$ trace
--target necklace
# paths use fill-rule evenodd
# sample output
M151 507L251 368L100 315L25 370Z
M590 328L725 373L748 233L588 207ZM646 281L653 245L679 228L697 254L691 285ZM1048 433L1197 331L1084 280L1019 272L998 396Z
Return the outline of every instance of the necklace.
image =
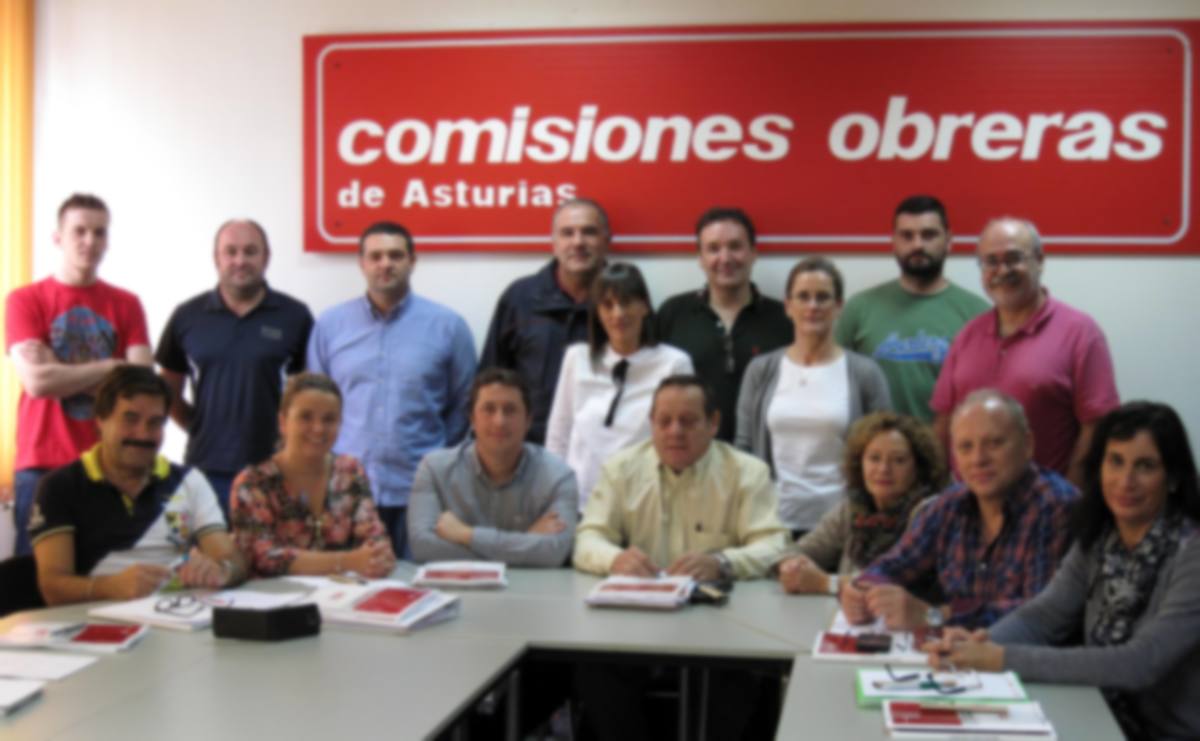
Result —
M318 496L320 501L318 510L314 511L312 491L319 495L323 494L322 487L327 489L331 476L331 456L326 456L319 476L315 483L316 488L312 488L313 480L311 476L306 476L305 486L296 482L296 472L287 465L281 456L277 454L274 458L277 467L283 479L285 489L290 494L294 495L297 503L307 510L310 518L318 518L324 512L325 506L324 497Z

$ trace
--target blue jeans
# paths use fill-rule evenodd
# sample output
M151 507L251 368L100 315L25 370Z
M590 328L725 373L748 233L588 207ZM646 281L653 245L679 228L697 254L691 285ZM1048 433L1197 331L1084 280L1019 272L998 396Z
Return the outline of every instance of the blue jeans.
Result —
M14 556L28 555L32 552L28 528L28 524L36 495L39 482L43 475L52 469L46 468L28 468L19 470L14 473L14 521L16 536Z
M408 549L406 520L407 506L385 506L379 505L377 510L385 529L391 538L394 552L397 559L411 560L411 554Z

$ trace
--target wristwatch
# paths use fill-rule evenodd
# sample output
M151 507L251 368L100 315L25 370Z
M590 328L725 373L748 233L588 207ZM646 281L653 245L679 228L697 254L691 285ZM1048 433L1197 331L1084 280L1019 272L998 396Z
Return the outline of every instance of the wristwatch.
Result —
M718 563L719 573L719 579L722 581L731 581L735 578L732 563L728 557L722 552L716 551L711 553Z
M943 627L945 620L945 616L940 607L930 606L927 610L925 618L927 626L935 629Z

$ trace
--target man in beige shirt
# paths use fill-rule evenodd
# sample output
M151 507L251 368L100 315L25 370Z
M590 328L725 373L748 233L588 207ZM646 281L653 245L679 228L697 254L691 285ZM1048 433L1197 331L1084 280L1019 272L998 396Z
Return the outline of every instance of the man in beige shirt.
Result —
M605 464L577 531L574 555L575 568L589 573L652 576L662 571L703 580L723 578L749 579L764 576L788 546L786 531L777 514L777 497L766 464L714 438L721 422L715 398L697 376L673 376L664 380L656 390L651 412L652 439L619 452Z
M697 375L678 375L665 378L657 388L651 410L652 439L619 452L605 463L576 533L574 564L580 571L653 577L662 571L703 580L762 577L781 556L788 544L788 535L777 514L777 499L767 464L715 439L721 419L716 398ZM581 663L575 667L573 686L582 708L581 724L596 738L645 739L658 737L641 704L656 669L650 666ZM714 669L708 672L709 699L698 711L712 738L757 738L772 734L754 724L771 715L762 709L782 692L778 681L739 669Z

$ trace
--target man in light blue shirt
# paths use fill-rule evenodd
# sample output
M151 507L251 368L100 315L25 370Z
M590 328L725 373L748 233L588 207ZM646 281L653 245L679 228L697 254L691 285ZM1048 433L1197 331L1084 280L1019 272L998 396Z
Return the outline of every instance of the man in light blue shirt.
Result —
M413 294L408 283L416 261L412 237L406 228L394 222L377 222L366 229L360 238L359 264L367 283L367 295L333 306L319 317L308 344L308 369L331 376L344 394L343 421L334 452L359 457L366 470L380 515L391 536L397 557L406 555L406 511L414 473L425 453L460 442L467 430L467 399L476 369L474 341L465 320L451 309Z

